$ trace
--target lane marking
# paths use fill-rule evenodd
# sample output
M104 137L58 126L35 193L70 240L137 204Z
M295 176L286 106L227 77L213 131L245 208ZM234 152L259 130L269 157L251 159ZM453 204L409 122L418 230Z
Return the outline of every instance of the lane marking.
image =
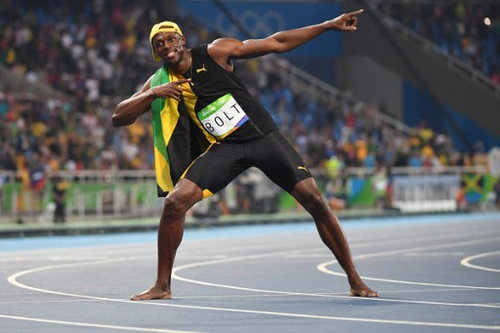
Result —
M475 239L487 236L492 236L492 230L488 230L483 232L484 231L469 232L465 231L460 233L457 232L451 233L448 232L443 235L434 233L415 236L411 237L412 242L419 241L433 241L437 240L441 242L448 239L455 240L461 237L468 239L475 238ZM376 241L367 242L360 239L361 244L356 244L358 245L351 248L369 248L374 245L382 244L384 245L399 244L401 243L407 245L409 240L405 239L400 239L400 234L396 234L389 237L385 239L379 239L378 237ZM497 233L500 233L499 229ZM350 242L353 240L351 238Z
M412 253L406 253L403 255L410 257L441 257L458 256L462 256L466 253L462 252L414 252Z
M80 261L97 260L106 259L110 257L108 256L90 256L84 257L74 256L70 257L58 256L53 256L38 258L30 256L31 257L20 258L22 257L16 258L14 258L0 259L0 263L19 262L35 261L39 262L40 260L51 261L55 261L59 262L64 261Z
M56 303L74 303L93 302L97 302L97 300L75 299L77 300L57 300L54 299L50 300L41 300L21 301L0 301L0 304L37 304ZM31 295L35 295L32 292Z
M479 244L483 244L488 242L492 242L500 240L499 236L493 238L460 242L443 244L431 246L418 247L407 249L401 249L354 256L355 260L392 255L403 254L406 252L412 252L426 250L432 250L446 248ZM478 289L483 290L500 290L500 287L492 287L450 284L432 283L419 282L404 280L391 279L362 276L363 279L368 280L382 282L405 284L442 287ZM337 260L331 260L326 262L320 263L317 267L318 270L326 274L337 276L346 277L345 273L331 270L326 267L336 263L337 263Z
M433 292L431 293L440 292L461 291L468 291L472 292L476 290L472 289L466 288L428 288L426 289L412 289L386 290L379 290L379 292L384 294L389 293L426 293Z
M239 287L235 286L211 283L191 279L183 278L177 275L177 272L183 269L234 261L239 261L249 259L255 259L267 256L278 255L282 253L289 255L294 252L299 253L307 250L297 250L293 251L282 251L257 255L224 258L211 261L206 261L184 265L174 268L172 273L172 277L182 281L215 287L227 288L231 289L254 292L294 295L324 297L314 293L300 293L285 291L276 291L260 289ZM443 284L437 284L385 279L381 279L369 278L380 281L431 286L459 288L486 289L492 289L488 287L466 286L462 286ZM458 306L491 307L490 305L474 304L451 303L435 302L400 300L389 300L380 298L376 300L416 303L442 305ZM365 255L361 255L357 257L358 259L376 256L394 254L402 252L428 249L430 248L443 247L442 245L430 246L399 250L389 251ZM485 240L446 244L444 247L450 247L455 245L474 244L478 242L485 242ZM328 274L340 276L345 276L345 274L331 271L327 269L323 270L319 264L318 269ZM73 267L78 266L82 263L74 263L65 267ZM45 269L59 268L59 264L55 266L46 266ZM324 263L326 266L337 261L334 260ZM96 263L100 263L111 262L107 259ZM127 259L132 260L138 256ZM83 263L85 266L88 263ZM114 262L116 260L110 259Z
M283 312L255 310L232 308L188 305L173 304L144 301L139 302L86 295L61 292L34 287L26 285L17 281L19 277L39 271L51 269L55 268L54 266L46 266L39 268L28 270L11 275L8 279L10 283L21 288L47 293L89 299L140 305L161 306L185 309L240 313L267 315L285 317L312 319L320 319L336 321L361 322L372 323L402 325L439 327L462 328L472 329L495 330L500 329L500 325L485 325L465 324L434 322L378 319L354 317L344 317ZM126 259L135 259L133 258L120 258L115 261L122 261ZM138 328L132 327L125 328L131 330L135 330ZM67 323L55 320L54 323ZM90 262L89 264L96 264L96 262ZM104 260L98 263L105 263ZM67 264L57 268L62 268ZM28 318L26 317L17 317L20 318ZM92 325L99 325L97 324L89 324ZM174 331L166 331L169 332L176 332Z
M30 317L19 316L7 315L0 314L0 318L15 320L28 321L43 323L55 324L72 326L87 327L97 328L104 329L125 330L130 331L151 332L170 333L196 333L191 331L184 331L164 329L159 329L138 327L124 326L103 324L87 323L83 322L69 321L56 320Z
M335 316L317 315L296 313L254 310L218 307L176 305L173 307L179 307L191 309L196 309L216 311L241 313L256 314L260 314L286 317L312 319L320 319L336 321L363 322L369 323L388 324L400 325L421 326L441 327L460 328L491 330L500 330L500 325L491 325L493 326L485 325L463 324L451 323L429 322L424 322L400 320L394 320L378 319L354 317L343 317ZM154 303L144 302L153 305L165 306L169 307L173 305L169 304L161 303Z
M449 323L423 322L405 321L379 319L327 316L302 314L282 312L272 312L266 311L225 308L196 306L146 302L134 302L116 299L75 294L65 293L33 287L19 283L16 279L26 274L31 274L42 270L63 268L69 266L73 267L94 264L100 264L108 262L114 262L137 259L137 257L124 258L109 260L105 260L98 262L93 262L72 264L47 266L16 273L9 277L9 282L21 288L33 290L40 292L55 294L81 298L92 299L115 302L140 304L158 306L162 306L191 309L196 309L231 312L265 314L280 316L306 318L324 319L345 321L368 322L375 323L398 324L404 325L427 326L448 327L469 328L495 330L500 329L500 326L476 325ZM260 255L244 256L245 257L251 257L255 258ZM318 294L312 294L310 295L318 296ZM346 298L353 299L352 297L344 297ZM369 299L373 301L378 299Z
M89 251L96 251L100 254L105 251L108 258L113 254L130 253L131 248L134 248L134 253L141 252L145 254L151 252L154 256L156 249L154 242L133 242L126 245L120 244L101 244L90 246L72 247L72 256L80 256L79 253L84 254L81 256L88 256ZM55 257L54 253L61 253L66 254L68 248L51 248L47 249L20 250L5 252L0 252L0 262L21 261L32 261L47 260L49 254ZM486 233L481 230L476 230L469 232L465 232L441 235L431 234L422 234L411 238L418 241L424 240L427 241L436 240L455 239L458 237L466 237L469 239L473 236L478 237ZM393 239L400 236L394 234L394 238L379 239L369 242L364 241L360 244L356 243L356 237L351 237L351 242L354 243L351 249L361 249L381 245L386 245L407 244L407 240ZM254 241L251 245L242 246L240 245L228 247L224 249L232 253L261 248L268 245L269 241L263 242ZM184 245L178 252L183 255L180 259L189 258L186 253L193 252L199 255L199 246L189 243ZM332 255L325 246L317 247L307 249L310 251L320 251ZM276 244L272 244L272 249L288 246L287 242ZM287 234L286 237L302 239L304 235ZM204 254L208 254L211 250L203 247ZM192 248L186 248L187 244L196 246ZM487 230L486 234L491 235L492 230ZM317 235L316 231L312 228L311 233ZM106 258L94 258L88 259L104 259ZM8 258L2 258L2 256L8 256ZM21 256L20 252L25 254Z
M126 300L116 300L110 298L89 296L50 290L26 285L17 281L19 277L37 272L55 269L68 268L97 264L113 263L138 259L135 256L133 257L119 258L102 260L90 262L81 262L69 264L55 265L45 266L37 268L31 269L16 273L8 277L7 281L11 284L20 288L26 289L43 293L87 299L88 300L111 301L123 303L140 303ZM188 331L164 329L155 329L138 327L124 326L118 326L101 324L87 323L82 323L70 321L65 321L44 319L27 317L2 315L0 313L0 317L22 320L34 321L77 326L84 326L115 329L138 331L144 331L172 333L198 333L194 331Z
M495 251L493 252L488 252L475 255L471 256L465 258L460 261L460 264L466 267L474 269L486 271L500 273L500 269L487 267L471 264L470 261L480 258L496 255L500 254L500 251Z
M194 299L207 299L230 298L253 298L268 297L266 298L280 297L295 296L290 294L276 294L237 294L215 295L205 295L183 296L176 296L175 299L185 300ZM441 289L431 288L429 289L423 289L417 290L413 289L399 290L378 290L384 294L384 295L393 293L395 294L402 293L406 294L413 293L428 293L456 291L474 291L470 289L456 288L451 288ZM345 297L346 292L320 292L318 293L311 293L305 296L328 297L333 298L337 298L333 296L341 296L347 299L352 299L352 297ZM487 303L490 305L496 305L500 306L500 303Z
M197 267L246 260L275 255L272 253L265 253L267 254L234 257L223 259L186 264L173 269L172 274L172 278L184 282L213 287L223 288L243 291L275 294L318 297L354 299L351 296L334 295L326 293L308 293L289 291L281 291L243 287L232 285L214 283L198 280L182 277L176 274L181 270ZM423 301L396 299L378 298L355 298L355 299L365 301L388 302L418 304L446 306L467 307L490 308L500 308L500 306L488 304L472 303L455 303L445 302ZM469 289L491 289L487 288L470 286L456 286L452 288ZM450 287L450 285L425 284L428 286L441 286ZM419 284L417 283L407 282L410 284Z
M431 241L436 240L443 241L449 239L455 239L459 237L471 238L474 233L476 237L485 236L490 236L492 231L488 230L487 232L478 231L472 232L466 232L441 235L421 235L412 237L412 241ZM369 242L363 242L360 244L355 243L350 247L355 250L369 248L382 245L392 246L401 244L408 245L408 240L390 238L384 239L377 238L377 240ZM294 250L295 252L300 251L298 254L289 254L285 257L297 258L314 257L318 257L322 255L331 257L332 254L328 248L324 246L311 247L306 250ZM260 246L246 246L246 248L253 249ZM454 252L455 253L461 253L463 256L463 252ZM309 253L302 253L305 251ZM312 252L318 252L316 254Z
M313 293L304 293L285 291L280 291L240 287L231 285L211 283L192 279L184 278L177 275L177 272L183 269L230 262L252 259L257 259L270 256L275 256L281 254L289 254L293 252L302 252L308 250L297 250L293 251L282 251L260 254L225 258L188 264L174 268L172 274L172 278L186 282L196 284L244 291L276 294L319 297L332 297L353 299L349 296L336 296ZM365 299L386 302L393 302L417 304L438 305L464 307L499 308L499 306L489 304L465 303L434 302L430 301L400 300L377 298ZM134 257L104 260L88 263L75 263L71 264L46 266L35 270L38 271L63 267L75 267L83 265L132 260L138 257ZM398 283L415 284L419 285L474 289L492 289L485 287L448 285L424 283L396 280L391 280ZM409 250L414 252L415 249L422 250L439 247L450 247L469 244L483 243L489 240L474 240L474 241L451 243L445 245L418 247ZM408 249L402 249L398 250L388 251L359 256L364 258L374 256L386 255L390 253L395 254L408 251ZM333 275L345 276L345 274L329 271ZM24 273L27 274L35 271L29 270ZM491 241L499 239L494 237ZM363 297L359 299L365 300ZM332 263L337 261L331 261Z

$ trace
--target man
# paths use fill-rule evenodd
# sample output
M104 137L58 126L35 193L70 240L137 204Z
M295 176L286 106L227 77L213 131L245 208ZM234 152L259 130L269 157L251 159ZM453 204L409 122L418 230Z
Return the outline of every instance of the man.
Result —
M55 208L53 218L53 222L57 224L58 223L65 223L66 219L65 200L66 192L70 185L68 181L63 179L59 176L54 176L52 183L52 191Z
M171 298L171 272L177 249L182 239L186 212L197 202L219 191L243 171L252 166L259 168L272 180L288 192L312 215L322 240L333 253L347 274L351 296L376 297L377 293L364 284L355 268L348 245L338 220L329 208L310 173L297 153L279 132L267 111L252 97L234 74L233 60L286 52L299 46L329 30L356 31L357 17L364 10L358 10L318 24L291 30L278 32L266 38L241 41L230 38L220 38L209 44L190 49L185 46L186 40L177 24L166 21L153 26L150 36L153 58L165 63L146 83L140 91L117 105L112 117L114 126L124 126L132 124L139 116L152 109L155 141L155 164L159 194L166 196L158 231L158 256L157 279L151 288L130 298L134 300L165 299Z

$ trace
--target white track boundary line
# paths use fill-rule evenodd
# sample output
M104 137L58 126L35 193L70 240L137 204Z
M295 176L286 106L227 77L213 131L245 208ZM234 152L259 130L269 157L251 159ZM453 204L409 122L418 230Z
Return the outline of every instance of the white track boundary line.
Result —
M187 264L174 268L172 272L172 278L185 282L214 287L218 287L237 290L266 293L284 294L310 296L316 296L317 294L290 292L286 291L278 291L250 288L242 287L231 285L213 283L181 277L177 273L182 270L197 267L244 260L260 258L279 254L275 252L258 255L241 256ZM435 245L424 246L407 249L401 249L355 256L356 259L361 259L380 256L393 255L408 252L439 249L442 248L469 245L480 243L482 244L489 241L496 241L500 238L496 237L494 238L468 241ZM363 277L365 279L387 282L428 286L467 289L479 289L492 290L500 289L500 287L489 287L464 285L442 284L417 282L400 280ZM429 302L421 301L397 300L401 302L407 302L423 304L447 305L456 306L492 307L492 305L453 303ZM332 260L318 265L317 268L322 272L332 275L345 277L345 273L333 272L325 267L338 261ZM383 301L396 301L380 298L370 298L370 300ZM291 252L285 252L288 254Z
M297 318L330 320L335 321L362 322L371 323L418 326L437 327L463 328L470 329L499 330L500 326L479 325L432 322L425 322L398 320L375 319L367 318L330 316L283 312L253 310L232 308L199 306L162 303L156 303L145 301L140 302L85 295L76 294L38 288L26 285L17 281L18 277L44 270L66 267L70 265L61 265L58 267L54 265L27 270L13 274L7 279L10 283L18 287L44 293L54 294L73 297L123 303L146 306L161 306L188 309L239 313L269 315L274 316ZM97 262L90 262L86 264L101 264L106 262L130 260L135 258L120 258L120 259ZM11 319L30 320L28 317L11 318L15 316L10 316ZM66 324L67 322L54 320L52 323ZM126 327L122 329L134 330L138 328L133 327ZM79 324L74 322L68 322L68 323L75 325ZM30 318L34 321L39 321L35 318ZM163 331L166 332L177 332L175 331ZM98 324L88 324L91 325L100 325ZM72 265L73 268L78 265ZM83 266L83 263L78 264Z
M493 268L476 265L470 263L470 261L480 258L486 257L488 256L500 254L500 251L495 251L493 252L488 252L475 255L471 256L465 258L460 261L460 264L466 267L474 269L486 271L499 273L500 269Z
M112 299L107 298L97 297L61 292L45 289L28 286L17 281L17 278L21 277L21 276L43 271L62 268L67 268L90 265L133 260L138 257L128 257L126 258L122 258L101 260L90 262L82 262L47 266L31 269L16 273L8 277L7 281L13 285L21 288L44 293L81 298L92 300L107 301L112 301ZM166 329L155 329L138 327L109 325L105 324L87 323L46 319L30 317L15 316L0 314L0 317L8 318L17 320L21 320L38 322L42 322L65 325L93 327L135 331L155 332L174 333L197 333L193 331L172 330ZM120 300L123 302L132 302L130 301Z
M460 246L464 246L478 244L483 244L487 242L499 241L499 237L492 238L444 244L432 246L418 247L407 249L401 249L390 251L386 251L362 255L354 256L356 260L376 257L393 255L402 254L406 252L410 252L428 250L432 250ZM428 286L472 289L489 290L500 290L500 287L471 286L469 285L442 284L438 283L430 283L401 280L381 278L363 276L363 279L368 280L382 282ZM341 272L338 272L328 269L327 266L337 263L336 259L321 263L317 267L318 270L326 274L345 277L345 273Z
M239 261L251 259L255 259L258 255L254 255L250 256L243 256L227 258L188 264L174 268L172 274L172 278L183 282L214 287L230 289L243 291L284 295L310 296L315 297L338 298L352 299L352 296L335 295L323 293L308 293L289 291L282 291L262 289L250 288L224 284L219 284L182 277L177 274L178 271L197 267ZM472 303L456 303L444 302L420 301L399 299L369 298L355 298L361 300L383 302L408 303L413 304L435 305L444 306L469 307L490 308L500 308L499 305ZM471 286L461 286L460 290L468 290L472 289ZM261 257L275 255L274 253L270 254L269 253L258 256ZM433 284L429 284L429 286L436 286Z
M278 312L242 309L183 305L175 304L144 302L133 302L124 300L67 293L33 287L20 283L16 279L24 275L30 274L45 270L80 266L92 264L101 264L109 262L116 262L136 259L137 257L124 258L104 260L93 262L45 266L16 273L8 277L9 283L21 288L27 289L40 292L67 296L81 298L125 303L151 305L190 309L232 312L258 314L264 314L289 317L318 319L378 323L402 325L424 326L445 327L498 330L500 326L478 325L448 323L407 321L379 319L344 317L314 315L295 313ZM226 260L236 261L234 260L253 259L268 255L268 253L264 255L255 255L232 258L226 258ZM209 264L213 264L224 260L215 260ZM198 265L208 265L208 262L203 262ZM317 294L308 294L312 296L320 296ZM284 292L275 291L279 294ZM379 299L370 299L374 301ZM271 254L276 256L276 253ZM285 252L290 253L290 251Z
M29 317L20 316L6 315L0 314L0 318L15 320L36 322L40 323L55 324L73 326L85 327L89 327L103 329L125 330L128 331L151 332L170 333L192 333L188 331L183 331L163 329L145 328L139 327L123 326L117 325L99 324L82 322L68 321L57 320Z

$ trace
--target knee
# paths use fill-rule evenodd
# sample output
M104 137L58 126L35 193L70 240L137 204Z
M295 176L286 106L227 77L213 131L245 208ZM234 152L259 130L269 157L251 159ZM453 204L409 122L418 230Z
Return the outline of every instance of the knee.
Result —
M170 220L178 218L182 218L185 214L195 203L201 199L195 189L188 189L184 188L182 189L176 189L171 193L167 196L164 203L163 216L166 220Z
M187 207L186 203L179 198L175 197L168 197L165 199L164 206L164 217L169 218L177 217L181 216L187 212L187 210L191 207Z
M315 182L312 178L308 178L298 183L292 192L292 194L303 207L308 211L313 210L320 210L327 207L325 200Z
M325 202L323 196L319 193L313 193L309 195L309 200L308 198L309 204L309 205L315 209L321 209L325 207Z
M309 192L301 193L301 200L298 201L304 206L304 208L309 211L314 210L316 210L314 211L320 210L326 207L326 205L324 199L322 195L319 191L307 191Z

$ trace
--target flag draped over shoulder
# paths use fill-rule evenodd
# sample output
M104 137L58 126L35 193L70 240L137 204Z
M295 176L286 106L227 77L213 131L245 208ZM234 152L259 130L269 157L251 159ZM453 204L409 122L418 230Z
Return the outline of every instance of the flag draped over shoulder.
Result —
M205 150L213 139L209 137L200 129L200 125L194 123L190 116L193 117L196 97L190 88L188 83L182 86L188 90L183 95L180 102L172 98L157 98L151 103L154 143L154 153L156 177L158 196L166 196L174 187L176 183L190 163ZM180 79L170 74L166 67L162 67L156 71L150 86L152 87Z

